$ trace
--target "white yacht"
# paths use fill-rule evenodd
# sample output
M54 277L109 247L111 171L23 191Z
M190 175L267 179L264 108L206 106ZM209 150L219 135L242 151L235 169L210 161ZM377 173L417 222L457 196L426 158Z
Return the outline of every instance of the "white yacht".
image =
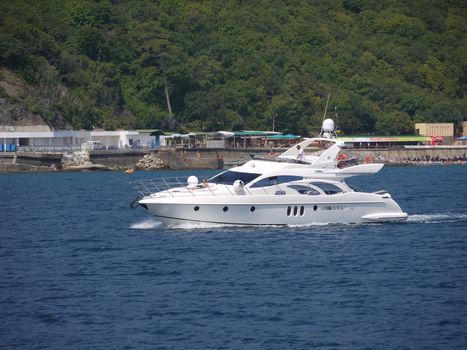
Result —
M347 177L375 174L384 166L376 163L362 164L339 160L343 142L337 139L322 137L306 140L291 148L274 159L253 159L240 166L229 169L201 182L193 175L186 179L174 178L162 178L132 182L142 195L134 202L145 208L159 220L166 224L177 224L191 222L243 225L301 225L319 223L349 223L403 221L408 216L391 197L389 193L383 191L371 193L359 192L352 189L344 182ZM302 161L297 160L300 149L304 150L311 145L331 144L331 146L315 155L305 156Z

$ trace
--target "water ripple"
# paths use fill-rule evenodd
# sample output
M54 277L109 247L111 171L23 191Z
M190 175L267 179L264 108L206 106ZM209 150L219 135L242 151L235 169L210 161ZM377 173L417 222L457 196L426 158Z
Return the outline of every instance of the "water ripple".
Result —
M0 216L0 349L345 349L467 349L467 236L466 167L383 168L380 174L360 180L359 187L371 190L386 188L410 216L406 222L390 224L275 226L254 227L207 225L202 224L165 227L141 209L131 210L125 206L134 197L123 174L0 174L0 190L3 207ZM429 193L434 189L443 193L435 197ZM167 172L170 177L178 172ZM135 174L143 177L151 174Z

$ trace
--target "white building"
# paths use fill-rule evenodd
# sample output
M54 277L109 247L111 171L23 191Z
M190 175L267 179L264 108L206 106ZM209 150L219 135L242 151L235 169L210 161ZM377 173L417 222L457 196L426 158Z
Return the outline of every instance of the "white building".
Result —
M138 136L138 131L127 131L121 130L119 131L90 131L90 140L95 141L99 141L103 144L105 148L110 149L124 148L128 148L132 146L134 141Z
M19 147L31 147L40 149L43 148L79 148L81 144L91 139L89 131L12 131L0 132L0 151L13 151Z
M15 151L18 147L31 150L44 151L80 149L82 144L88 141L100 141L106 149L131 148L138 147L147 148L154 148L155 144L155 137L150 135L150 131L146 131L142 132L122 130L116 131L71 131L0 131L0 151Z
M448 137L453 138L454 136L454 123L415 123L415 132L417 135L433 137L434 136Z

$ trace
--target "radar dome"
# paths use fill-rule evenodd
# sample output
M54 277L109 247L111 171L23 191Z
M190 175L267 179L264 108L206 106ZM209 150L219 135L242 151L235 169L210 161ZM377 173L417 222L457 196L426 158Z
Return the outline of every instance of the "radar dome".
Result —
M235 193L239 194L243 194L244 192L244 182L241 180L235 180L233 184L233 188L235 192Z
M193 188L197 186L198 184L198 179L197 177L192 175L193 176L189 176L187 180L187 184L189 188Z
M325 132L333 132L335 128L335 124L333 120L331 119L325 119L323 122L322 126L322 130Z

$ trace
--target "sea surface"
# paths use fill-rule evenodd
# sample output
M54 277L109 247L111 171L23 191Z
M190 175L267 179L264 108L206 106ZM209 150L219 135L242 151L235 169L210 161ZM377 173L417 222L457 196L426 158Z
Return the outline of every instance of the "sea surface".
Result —
M207 225L162 226L142 208L130 209L129 204L137 194L128 183L132 180L163 176L210 175L212 171L184 171L138 172L132 175L114 172L98 173L0 174L0 349L467 349L467 166L386 167L377 175L355 179L348 183L368 191L387 189L409 215L408 222L393 224L317 225L286 227L227 227Z

